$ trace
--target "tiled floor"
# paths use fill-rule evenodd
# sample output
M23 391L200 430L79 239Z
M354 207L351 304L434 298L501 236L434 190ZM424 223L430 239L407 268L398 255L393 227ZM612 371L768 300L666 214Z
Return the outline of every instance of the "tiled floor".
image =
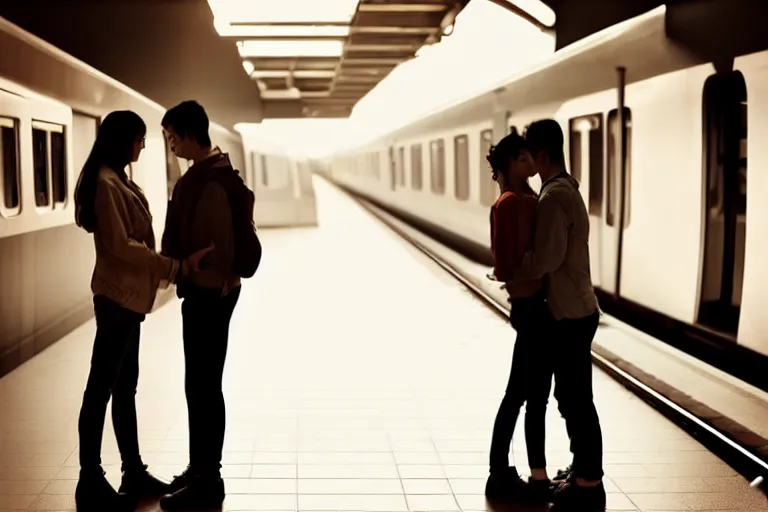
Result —
M225 379L228 415L224 468L228 492L225 511L485 511L483 491L490 431L507 376L514 332L451 279L325 183L317 182L321 228L263 233L266 257L257 277L247 282L235 315ZM78 470L76 420L87 371L94 327L90 322L0 381L0 510L74 510L73 494ZM765 500L749 493L746 482L691 438L608 377L596 371L595 388L605 436L605 457L610 510L675 511L681 510L768 511ZM142 373L137 397L143 454L154 470L169 478L187 464L187 434L178 302L171 303L147 319L142 340ZM552 471L570 461L563 425L553 406L549 416L548 447ZM108 418L103 457L110 479L117 484L119 459ZM514 446L519 466L526 468L522 428Z

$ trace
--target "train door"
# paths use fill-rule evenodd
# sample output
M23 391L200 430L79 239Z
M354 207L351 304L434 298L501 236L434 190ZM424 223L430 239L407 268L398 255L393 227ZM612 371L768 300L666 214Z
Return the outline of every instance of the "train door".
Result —
M390 146L388 151L389 167L390 180L391 190L396 190L397 184L396 166L395 155L395 151L394 147Z
M615 260L610 253L604 256L604 246L612 241L615 248L615 238L611 237L612 232L606 224L603 211L604 167L604 133L602 112L570 119L569 124L569 149L570 173L580 184L579 188L588 210L590 221L590 267L593 283L597 287L603 288L603 283L610 285L609 272L604 273L602 262L607 261L609 266L608 271L613 269L615 274L615 266L610 268L610 261Z
M618 109L611 110L607 115L606 129L605 195L604 220L601 224L601 259L600 263L601 289L609 293L615 294L619 291L618 274L620 253L619 244L620 231L626 230L629 226L631 215L630 190L631 180L631 136L632 132L631 123L631 109L624 107L624 135L626 142L625 162L622 177L622 167L620 162L621 150L621 122ZM620 221L622 203L624 210L623 224ZM622 179L624 183L624 197L621 193Z
M736 71L709 76L705 84L703 99L705 198L705 229L701 292L698 317L698 323L720 331L735 335L738 330L742 290L745 247L746 218L747 156L747 91L743 75Z

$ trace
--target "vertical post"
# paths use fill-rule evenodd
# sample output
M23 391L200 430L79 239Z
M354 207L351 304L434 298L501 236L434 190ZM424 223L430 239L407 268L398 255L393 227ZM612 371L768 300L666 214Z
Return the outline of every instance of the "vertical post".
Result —
M615 225L617 230L617 256L615 290L614 294L616 299L620 297L620 287L622 271L623 239L625 218L626 170L626 119L625 104L626 70L624 67L617 67L618 111L619 136L618 147L619 151L617 156L619 172L617 178L619 189L618 199L619 213L618 221Z

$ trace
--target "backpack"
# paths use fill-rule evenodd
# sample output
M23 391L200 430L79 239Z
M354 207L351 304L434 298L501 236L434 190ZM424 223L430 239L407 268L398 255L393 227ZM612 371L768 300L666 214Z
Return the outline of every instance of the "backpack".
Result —
M208 172L205 180L201 180L197 189L196 199L200 198L207 182L211 180L216 181L226 192L231 210L234 248L233 272L241 278L249 278L253 276L258 268L262 257L262 245L257 235L254 220L254 209L255 197L253 192L248 188L237 170L233 169L229 170L218 169L213 172ZM192 202L191 204L197 204L197 200Z

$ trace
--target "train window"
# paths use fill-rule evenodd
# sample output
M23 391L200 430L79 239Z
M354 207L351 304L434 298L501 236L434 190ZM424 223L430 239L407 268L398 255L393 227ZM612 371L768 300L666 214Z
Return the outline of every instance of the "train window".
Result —
M573 178L581 182L582 168L583 163L582 160L583 155L582 140L582 132L577 130L570 132L569 147L570 171Z
M374 156L373 152L368 154L364 156L366 163L366 172L365 174L367 178L373 179L374 173L374 167L375 165L374 160Z
M248 175L248 183L251 188L255 189L256 182L255 177L257 175L258 159L258 153L255 151L250 151L250 171Z
M260 158L261 182L264 187L269 187L268 167L268 163L266 155L262 154L261 153Z
M50 134L51 153L50 158L52 182L53 199L55 203L65 203L67 198L67 170L66 161L65 138L64 132L52 132Z
M619 215L617 199L620 192L619 188L620 184L619 177L620 170L619 157L621 150L619 146L621 136L618 109L613 109L608 114L608 120L607 173L606 178L607 198L606 221L609 226L615 225L615 218ZM624 107L625 116L626 138L624 202L624 228L628 227L629 223L631 207L630 197L631 173L631 109Z
M703 95L704 149L705 208L703 214L705 225L705 240L703 245L702 278L698 317L699 323L729 334L735 339L738 332L743 291L747 225L747 199L748 91L744 76L738 70L711 75L705 82Z
M32 121L33 151L33 160L35 199L37 207L50 206L52 195L55 203L65 203L67 194L65 139L64 126L56 124L37 121Z
M445 192L445 154L444 139L439 139L434 141L430 142L430 162L431 190L436 194L443 195Z
M401 146L398 150L397 160L398 178L398 185L405 188L405 148Z
M469 147L467 135L461 135L454 138L454 160L455 182L455 197L460 200L467 200L470 194L469 171Z
M480 153L479 157L480 163L480 185L479 189L480 193L480 201L483 206L492 206L497 197L497 189L496 184L492 177L489 164L486 158L489 152L493 142L493 129L487 129L480 132Z
M571 119L569 123L571 171L576 180L581 178L585 170L588 170L589 176L588 184L589 202L588 206L589 214L598 217L602 217L603 193L604 158L603 151L604 146L603 135L603 115L598 113ZM580 161L576 162L578 155Z
M50 204L49 189L48 164L48 140L47 131L41 129L33 128L33 160L35 200L38 207L46 206Z
M0 178L3 190L3 204L6 210L10 210L10 213L18 213L20 206L20 198L19 161L18 154L19 150L18 135L18 120L7 118L0 118L0 167Z
M71 142L72 146L72 162L75 173L79 174L83 167L91 151L97 135L99 124L99 118L78 112L73 113Z
M747 141L748 135L747 131L748 121L748 106L746 97L740 102L739 111L739 168L738 191L737 211L738 215L746 215L747 187Z
M397 165L395 155L395 147L390 146L388 150L388 156L390 180L390 186L392 190L396 190L398 180L397 179Z
M419 144L411 146L411 184L413 190L422 190L423 184L423 173L422 150L422 144Z
M176 183L181 176L181 167L178 159L171 150L169 141L165 138L166 173L168 198L171 198Z

